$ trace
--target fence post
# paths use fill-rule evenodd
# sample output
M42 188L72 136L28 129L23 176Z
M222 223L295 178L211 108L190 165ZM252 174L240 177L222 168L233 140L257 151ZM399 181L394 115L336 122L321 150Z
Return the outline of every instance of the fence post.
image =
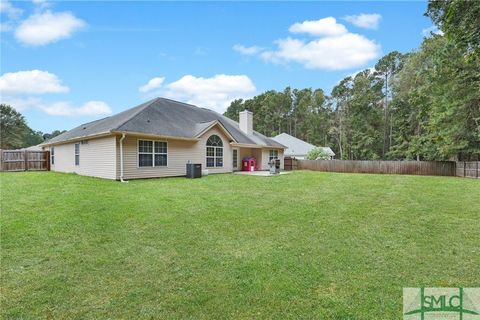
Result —
M479 168L479 161L477 161L476 164L476 176L477 180L479 176L478 172Z
M45 151L46 165L46 167L45 165L47 171L50 171L50 151Z
M27 171L28 169L28 165L27 152L28 151L24 150L24 171Z

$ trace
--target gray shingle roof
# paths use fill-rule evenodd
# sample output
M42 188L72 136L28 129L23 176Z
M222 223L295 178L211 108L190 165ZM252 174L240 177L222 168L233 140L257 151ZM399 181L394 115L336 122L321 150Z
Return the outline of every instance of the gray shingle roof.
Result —
M238 143L277 147L284 147L283 145L255 131L252 135L248 135L240 130L238 123L220 114L208 109L202 108L168 99L162 98L157 98L115 115L81 125L49 140L45 144L54 144L69 140L81 138L87 136L118 131L127 132L145 133L150 135L167 136L183 138L195 138L197 134L212 124L216 121L222 124L230 134Z
M272 138L270 138L282 144L288 148L285 152L285 156L301 156L307 155L309 151L316 147L316 146L290 135L286 133L282 133ZM335 153L328 147L320 147L330 156L335 156Z

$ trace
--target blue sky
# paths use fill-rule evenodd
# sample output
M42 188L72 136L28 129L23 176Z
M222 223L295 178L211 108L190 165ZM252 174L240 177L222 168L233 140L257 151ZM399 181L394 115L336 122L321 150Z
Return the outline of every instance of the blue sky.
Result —
M0 86L2 102L9 103L25 115L32 129L49 132L55 129L69 129L79 124L122 111L158 95L196 104L222 112L231 99L241 97L247 98L270 89L282 90L285 86L322 88L328 93L340 79L357 71L373 66L380 56L394 50L405 52L417 48L422 41L424 30L432 26L431 20L423 16L427 2L206 2L187 2L173 3L153 1L141 2L110 1L48 2L42 0L15 2L2 0L1 15L1 71Z

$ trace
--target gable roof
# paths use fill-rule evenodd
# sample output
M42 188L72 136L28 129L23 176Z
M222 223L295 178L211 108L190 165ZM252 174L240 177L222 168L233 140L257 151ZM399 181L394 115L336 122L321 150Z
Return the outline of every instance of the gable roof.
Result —
M208 109L195 106L164 98L156 98L138 106L109 117L83 124L47 141L42 145L49 145L96 135L107 134L118 132L127 132L141 133L152 135L183 138L184 139L195 139L200 134L209 128L217 124L227 131L229 136L233 138L235 143L257 145L284 148L283 145L255 131L252 135L248 135L241 131L238 123L220 114Z
M235 141L235 140L228 130L223 126L221 122L217 120L212 120L214 121L210 121L196 124L195 133L195 138L198 138L202 136L207 131L215 126L219 126L222 131L226 134L229 139L232 139L229 141Z
M282 133L272 138L270 138L284 145L288 148L285 152L285 156L302 155L307 155L310 150L318 146L313 145L286 133ZM329 156L335 156L335 153L328 147L318 147L323 149Z

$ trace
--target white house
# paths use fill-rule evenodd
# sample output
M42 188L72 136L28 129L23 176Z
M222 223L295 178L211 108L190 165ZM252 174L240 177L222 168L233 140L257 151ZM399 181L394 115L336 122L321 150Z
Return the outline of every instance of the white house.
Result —
M290 135L286 133L282 133L272 138L270 138L287 147L284 154L285 157L294 157L297 159L306 159L308 154L312 149L317 148L316 146ZM327 153L332 160L336 154L328 147L318 147L323 149L325 153Z
M280 159L283 169L283 145L253 130L253 114L249 111L241 111L239 123L211 110L163 98L157 98L110 117L83 124L42 144L43 149L50 150L51 171L74 172L78 174L111 179L131 179L176 176L185 175L187 162L199 163L211 173L222 173L240 170L243 157L256 157L258 170L267 170L271 159Z

